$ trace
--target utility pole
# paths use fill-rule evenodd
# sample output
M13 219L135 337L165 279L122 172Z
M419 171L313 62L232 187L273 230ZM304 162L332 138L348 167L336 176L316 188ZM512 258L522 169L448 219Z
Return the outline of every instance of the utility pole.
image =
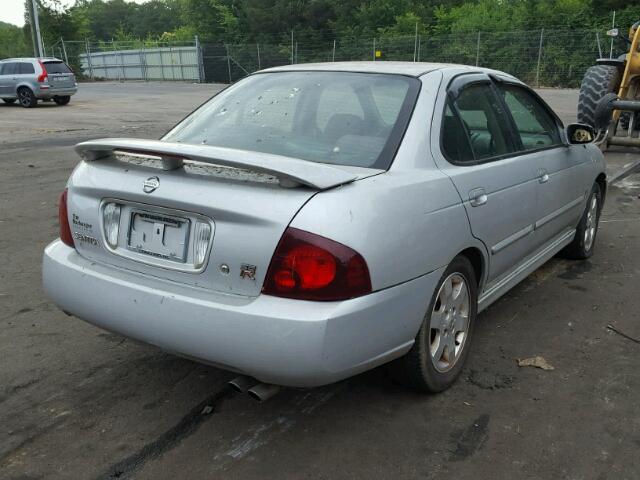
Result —
M29 0L31 8L30 9L30 14L32 33L35 32L35 36L32 35L34 41L35 39L34 51L37 57L44 57L43 51L42 40L40 30L37 5L37 0Z

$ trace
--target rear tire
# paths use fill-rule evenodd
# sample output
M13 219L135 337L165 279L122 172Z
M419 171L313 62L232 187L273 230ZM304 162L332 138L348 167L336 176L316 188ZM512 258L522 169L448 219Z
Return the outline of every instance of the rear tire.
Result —
M621 79L621 75L620 71L617 67L609 65L596 65L589 68L585 74L580 89L577 116L578 123L586 124L595 128L595 111L599 101L607 94L612 93L617 93L620 86Z
M4 103L9 104L14 104L16 101L16 99L7 98L3 98Z
M595 246L599 219L602 206L602 197L600 188L598 184L594 182L585 210L577 227L575 236L573 240L562 252L563 256L570 259L584 260L592 256Z
M25 87L21 87L18 91L18 98L22 107L28 108L32 108L36 106L38 101L33 92L29 88Z
M67 105L70 101L71 96L57 96L53 98L53 99L57 105L62 106Z
M424 392L441 392L450 387L458 378L466 360L473 335L475 321L477 313L477 282L472 264L465 256L458 256L452 261L443 274L429 304L428 309L414 344L408 353L390 364L390 373L398 381L406 386Z

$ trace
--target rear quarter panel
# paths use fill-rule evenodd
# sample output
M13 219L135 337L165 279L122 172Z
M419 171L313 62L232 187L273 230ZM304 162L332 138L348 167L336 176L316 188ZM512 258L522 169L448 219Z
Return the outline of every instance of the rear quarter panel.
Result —
M305 205L292 222L291 226L327 237L351 247L363 255L368 264L373 290L380 290L416 278L448 264L458 253L476 242L471 235L467 218L459 197L449 179L436 170L415 170L396 172L391 171L339 188L316 195Z

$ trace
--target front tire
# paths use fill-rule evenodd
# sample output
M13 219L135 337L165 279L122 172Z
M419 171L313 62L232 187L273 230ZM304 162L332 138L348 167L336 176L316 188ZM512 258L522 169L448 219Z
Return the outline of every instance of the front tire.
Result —
M477 282L474 270L469 260L463 256L458 256L452 261L443 274L431 300L420 330L410 351L403 357L393 362L390 367L391 373L400 383L423 392L441 392L450 387L458 378L468 355L477 313Z
M580 89L577 116L578 123L586 124L595 128L595 114L596 108L599 102L606 94L613 93L618 93L621 81L621 75L620 71L617 67L609 65L596 65L589 68L585 74Z
M70 101L71 96L58 96L54 97L54 100L57 105L62 106L67 105Z
M23 87L18 90L18 98L22 107L27 108L32 108L36 106L38 101L34 94L28 87Z
M592 256L594 249L601 209L602 209L602 197L600 188L598 184L594 183L584 212L578 225L574 239L563 251L564 255L568 258L581 260L586 259Z

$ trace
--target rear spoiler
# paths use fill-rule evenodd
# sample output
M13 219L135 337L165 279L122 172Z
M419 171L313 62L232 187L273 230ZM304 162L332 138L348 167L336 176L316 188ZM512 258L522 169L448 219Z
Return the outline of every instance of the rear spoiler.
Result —
M278 155L213 146L176 143L154 140L115 138L106 138L76 144L75 150L85 161L90 162L109 158L118 153L155 157L161 159L164 171L182 168L184 160L237 168L271 175L277 177L282 187L290 188L303 185L319 190L323 190L352 182L360 177L356 174L327 165Z

